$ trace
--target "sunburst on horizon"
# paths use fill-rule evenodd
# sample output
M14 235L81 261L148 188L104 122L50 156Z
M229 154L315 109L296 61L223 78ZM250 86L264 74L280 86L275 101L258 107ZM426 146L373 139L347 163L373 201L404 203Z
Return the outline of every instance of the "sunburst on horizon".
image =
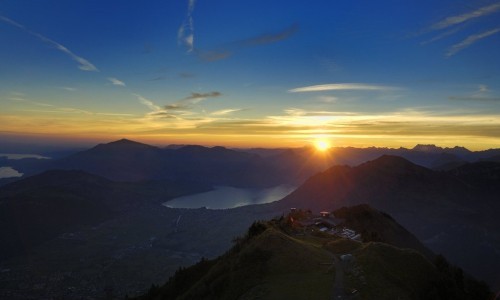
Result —
M316 149L317 150L321 152L327 151L331 146L329 141L324 139L319 139L314 141L314 146Z

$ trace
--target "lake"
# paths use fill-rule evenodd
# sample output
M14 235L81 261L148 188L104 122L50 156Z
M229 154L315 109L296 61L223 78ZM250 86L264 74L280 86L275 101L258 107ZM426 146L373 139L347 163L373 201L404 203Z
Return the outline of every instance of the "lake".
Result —
M253 188L239 188L224 186L217 186L211 191L187 196L179 197L163 203L163 205L172 208L198 208L205 207L209 209L225 209L238 207L248 205L270 203L281 199L290 193L295 190L296 186L286 185L281 185L270 188L261 189Z
M21 173L14 169L10 167L0 167L0 179L4 178L19 177L23 176L23 173Z
M48 157L36 154L25 154L7 153L0 153L0 157L6 157L7 159L11 159L16 160L28 158L43 159L51 159Z

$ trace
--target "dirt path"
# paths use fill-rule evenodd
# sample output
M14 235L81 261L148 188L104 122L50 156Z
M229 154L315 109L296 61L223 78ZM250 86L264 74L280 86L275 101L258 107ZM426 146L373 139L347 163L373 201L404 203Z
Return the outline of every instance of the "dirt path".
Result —
M344 284L344 262L340 260L338 256L334 254L335 274L335 278L333 288L332 299L336 300L343 299L349 299L347 294L345 293Z

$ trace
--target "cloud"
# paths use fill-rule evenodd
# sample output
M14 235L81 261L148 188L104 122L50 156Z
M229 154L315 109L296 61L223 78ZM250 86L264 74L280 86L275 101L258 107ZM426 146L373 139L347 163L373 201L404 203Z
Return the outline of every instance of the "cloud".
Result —
M298 23L295 23L281 31L273 33L268 33L253 37L237 41L232 42L224 45L215 50L207 51L193 48L194 51L199 58L204 61L209 62L225 59L231 56L235 52L243 48L251 47L269 44L281 41L286 39L294 35L299 29Z
M319 96L318 99L320 102L329 103L334 103L338 101L339 99L337 97L333 96Z
M9 100L18 102L22 102L38 106L49 107L54 107L54 105L49 104L45 103L28 100L21 97L10 97Z
M127 85L124 82L118 79L113 77L108 77L110 78L106 78L114 85L125 87Z
M246 109L222 109L224 110L220 110L212 112L211 115L218 116L220 116L230 114L236 112L243 111Z
M212 51L202 51L198 49L197 48L196 53L200 59L206 62L210 62L224 59L230 57L232 54L232 52L228 50Z
M422 45L426 45L437 41L443 39L456 33L464 28L464 26L460 26L444 32L428 40L424 41L420 43Z
M27 28L23 25L16 22L4 16L0 15L0 21L2 21L18 28L31 35L36 37L43 42L68 55L70 58L78 63L78 68L85 71L94 71L98 72L99 71L92 63L85 59L77 55L67 48L61 44L54 41L42 35Z
M160 76L153 78L148 81L157 81L164 80L167 78L164 76Z
M134 116L133 114L121 113L104 113L98 112L100 113L96 113L96 115L114 116Z
M61 86L63 87L57 87L60 89L72 92L76 91L78 89L71 87L67 87Z
M491 102L500 101L500 97L494 96L492 95L490 90L487 85L481 84L480 84L477 91L469 95L461 96L452 96L448 97L449 100L458 101L474 101Z
M316 85L297 88L291 89L287 92L297 93L295 92L316 92L321 91L342 90L347 90L370 91L387 91L396 90L399 88L389 86L377 85L366 84L360 83L338 83L334 84L330 84Z
M346 112L324 111L313 111L296 108L289 108L284 110L285 114L289 116L298 117L332 117L345 116L349 116L356 115L356 113L350 112Z
M194 103L207 99L205 98L210 98L219 97L223 94L217 91L213 91L215 92L205 93L194 93L196 92L191 93L191 95L183 99L184 100L191 100L196 102Z
M461 42L454 45L449 49L445 55L446 57L450 57L454 55L460 51L470 46L480 40L500 32L500 27L494 29L478 34L471 35Z
M86 110L75 108L67 107L63 107L51 104L40 102L28 100L21 97L10 97L9 100L14 101L21 102L29 104L36 106L45 107L49 107L54 110L43 110L45 111L37 110L23 110L26 111L50 112L53 113L81 113L90 115L95 113Z
M452 96L448 97L449 100L458 101L478 101L491 102L500 101L500 97L495 97L481 96L471 95L469 96Z
M191 109L193 105L198 103L208 98L212 98L219 97L223 94L217 91L212 91L214 92L204 93L198 93L194 92L189 96L181 100L174 103L170 104L164 106L164 109L169 110L174 110L178 111L183 110L187 110Z
M262 34L262 35L247 39L234 43L241 47L245 47L261 45L268 44L284 40L294 35L299 29L298 23L295 23L290 26L279 32L274 33Z
M174 114L170 113L166 111L156 111L148 113L148 116L160 118L165 119L178 119L178 117Z
M196 77L196 75L192 73L186 72L182 72L178 74L179 77L184 78L192 78Z
M496 12L500 10L500 3L497 2L488 6L485 6L473 11L463 14L455 16L448 17L441 21L432 25L430 28L432 30L440 30L455 25L460 24L472 19L477 18L491 14Z
M181 25L178 30L178 43L186 48L188 53L192 52L194 49L194 22L192 16L195 7L196 1L194 0L188 0L188 9L187 14L185 19Z
M61 107L57 109L62 112L75 113L80 113L90 115L94 114L93 113L89 111L75 108L65 107Z
M146 106L153 111L160 111L162 110L161 107L160 107L153 103L154 102L138 94L134 94L138 99L140 103Z
M488 86L483 84L480 84L478 88L480 90L477 92L481 93L485 93L489 92Z

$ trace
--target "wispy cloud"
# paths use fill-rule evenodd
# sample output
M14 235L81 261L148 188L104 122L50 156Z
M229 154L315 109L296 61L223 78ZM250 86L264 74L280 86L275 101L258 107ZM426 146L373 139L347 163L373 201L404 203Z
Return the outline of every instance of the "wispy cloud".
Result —
M89 111L81 109L68 107L60 107L55 105L28 100L24 99L14 98L9 98L10 100L15 101L22 102L36 106L45 107L52 109L52 110L33 110L25 109L19 111L34 112L56 113L77 113L81 114L92 115L93 113Z
M327 103L334 103L338 101L339 100L338 97L332 96L320 96L317 98L320 102Z
M229 57L233 54L232 52L228 50L208 51L203 51L198 49L197 48L196 53L201 60L207 62L211 62L220 60L225 59Z
M458 96L452 96L448 97L449 100L458 101L472 101L489 102L493 102L500 101L500 96L496 96L492 94L491 90L489 89L487 85L481 84L480 84L475 92L472 93L468 95Z
M221 116L230 114L236 112L242 111L246 109L222 109L224 110L220 110L212 112L211 115L217 116Z
M289 116L300 117L329 117L348 116L357 115L356 113L350 112L344 112L328 111L308 110L297 108L289 108L284 110L285 114Z
M179 77L184 78L192 78L196 77L196 75L192 73L186 72L182 72L178 74Z
M134 94L138 99L140 103L146 106L153 111L160 111L162 110L161 107L157 105L152 101L138 94Z
M106 113L98 112L100 113L96 113L96 115L113 116L134 116L134 114L120 113Z
M500 33L500 27L481 33L468 36L468 37L459 43L458 43L454 45L447 51L445 55L446 57L450 57L454 55L460 51L470 46L480 40L498 33L499 31Z
M219 97L223 94L217 91L212 91L214 92L204 93L198 93L194 92L189 96L182 99L181 100L171 104L165 105L164 108L168 110L177 110L175 111L186 110L191 109L193 105L198 103L208 98L212 98Z
M464 28L464 26L458 26L454 28L444 32L434 37L420 43L422 45L426 45L443 39L456 33Z
M295 34L299 29L298 23L295 23L280 31L276 32L266 33L256 36L228 43L219 47L214 50L206 50L194 49L195 52L200 59L204 61L209 62L225 59L229 57L239 50L245 48L264 45L278 42L289 38Z
M468 96L452 96L448 97L449 100L458 101L478 101L491 102L495 102L500 101L500 97L494 97L482 96L474 95L470 95Z
M183 99L184 100L186 100L191 101L195 103L199 102L208 98L212 98L219 97L223 94L217 91L212 91L214 92L204 93L197 93L195 92L191 93L191 95Z
M77 89L72 87L68 87L63 86L59 87L58 88L60 89L72 92L77 91Z
M241 47L245 47L261 45L273 43L284 40L292 36L299 31L299 24L295 23L281 31L273 33L268 33L236 42L235 44Z
M434 24L429 28L432 30L439 30L447 28L451 26L463 23L467 21L494 13L500 10L500 2L496 3L482 7L473 11L465 13L460 15L452 16L448 17L441 21Z
M360 83L336 83L334 84L330 84L316 85L296 88L288 90L288 92L296 93L297 92L317 92L321 91L342 90L346 90L369 91L387 91L396 90L399 88L389 86L368 84Z
M187 14L185 19L181 25L178 30L178 43L186 48L188 53L194 51L194 23L193 19L192 14L195 8L196 0L188 0L188 7Z
M55 106L50 104L34 101L28 100L24 98L20 97L10 97L9 100L19 102L23 102L29 104L35 105L38 106L49 107L53 107Z
M94 114L94 113L89 111L75 108L65 107L61 107L60 106L59 111L71 113L80 113L90 115Z
M36 106L43 107L51 108L54 110L50 111L42 111L44 112L65 113L63 112L69 113L73 113L94 114L91 112L86 110L75 108L67 107L63 107L56 105L25 99L24 97L10 97L9 100L13 101L20 102ZM25 110L23 111L27 111L29 110Z
M156 81L165 80L166 78L166 76L158 76L156 77L148 80L151 81Z
M50 39L40 34L29 29L23 25L12 20L0 14L0 20L6 23L16 27L31 35L36 37L43 42L47 44L64 53L79 64L78 68L85 71L98 71L98 69L90 62L82 57L77 55L67 48L61 44Z
M118 79L113 77L108 77L110 78L106 78L114 85L125 87L127 85L124 82Z

